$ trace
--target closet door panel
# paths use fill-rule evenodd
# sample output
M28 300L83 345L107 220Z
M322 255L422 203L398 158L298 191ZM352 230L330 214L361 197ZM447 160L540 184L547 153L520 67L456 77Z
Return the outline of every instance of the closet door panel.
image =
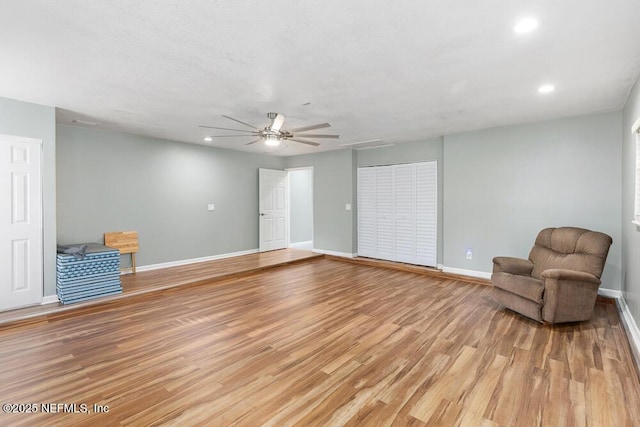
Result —
M395 226L395 255L394 260L409 263L416 263L416 226L415 222L416 204L415 166L414 164L394 165Z
M418 264L435 267L437 263L437 162L427 162L416 164L416 209L418 213L416 220L416 255Z
M394 204L393 181L393 166L382 166L375 168L376 172L376 221L377 243L377 257L383 259L390 260L394 260L395 256L395 231Z
M376 173L375 168L371 167L365 168L358 168L357 175L358 183L357 181L358 190L357 199L358 207L357 211L358 219L358 247L357 249L358 255L368 257L377 257L377 242L376 219Z

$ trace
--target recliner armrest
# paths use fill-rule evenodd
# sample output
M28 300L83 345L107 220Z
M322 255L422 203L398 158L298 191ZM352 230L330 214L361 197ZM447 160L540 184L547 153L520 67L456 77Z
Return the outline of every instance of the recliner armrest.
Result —
M600 285L600 279L593 275L592 274L580 271L564 269L550 269L542 272L540 277L543 279L552 279L562 281L571 281L588 282Z
M542 314L542 320L551 323L556 323L587 320L591 317L597 298L600 279L589 273L579 271L563 269L550 269L542 272L541 277L544 287Z
M533 269L533 264L530 260L525 259L510 257L494 257L493 260L493 273L504 272L516 275L530 276Z

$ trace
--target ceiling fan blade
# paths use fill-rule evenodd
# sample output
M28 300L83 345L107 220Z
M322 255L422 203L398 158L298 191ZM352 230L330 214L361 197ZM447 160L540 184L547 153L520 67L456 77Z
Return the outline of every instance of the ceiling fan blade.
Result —
M309 141L303 139L295 138L288 138L288 140L290 140L305 144L315 146L319 146L320 144L315 142Z
M273 118L272 122L270 126L270 129L276 131L280 131L281 128L284 123L285 117L283 114L278 113L274 119Z
M209 126L203 125L199 125L199 127L203 128L216 129L221 130L225 130L241 132L245 132L253 134L257 133L253 131L252 131L237 129L228 128Z
M309 137L310 138L332 138L337 139L341 136L340 135L324 134L305 134L301 136L304 136L305 138Z
M249 127L256 130L260 130L258 128L254 127L254 126L239 120L232 117L226 115L222 115L222 117L224 117L228 119L239 123Z
M298 132L303 132L318 129L330 127L332 126L328 123L321 123L323 124L319 124L301 127L293 129L289 129L289 132L293 133Z
M209 136L214 138L221 137L249 137L256 136L259 134L255 133L251 133L253 134L240 135L236 134L232 135L209 135Z
M261 141L262 138L255 140L245 144L246 145L250 145L258 142Z

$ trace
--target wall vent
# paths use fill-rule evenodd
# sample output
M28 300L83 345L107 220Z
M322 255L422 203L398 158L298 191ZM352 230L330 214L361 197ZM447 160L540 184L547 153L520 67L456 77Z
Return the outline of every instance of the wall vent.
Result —
M345 148L352 148L358 150L368 149L375 148L387 147L396 145L395 143L387 142L380 139L375 139L373 140L369 140L360 142L341 144L340 147Z

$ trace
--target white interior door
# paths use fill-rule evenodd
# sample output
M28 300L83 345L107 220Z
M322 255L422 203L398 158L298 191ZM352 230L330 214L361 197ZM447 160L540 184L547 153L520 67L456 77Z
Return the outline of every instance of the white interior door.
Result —
M259 247L260 252L286 248L288 243L288 222L287 181L287 172L279 170L259 169L259 232L260 236Z
M43 292L42 204L41 175L41 141L18 137L0 136L0 198L2 202L0 210L0 227L1 231L0 254L0 310L4 310L41 303Z

